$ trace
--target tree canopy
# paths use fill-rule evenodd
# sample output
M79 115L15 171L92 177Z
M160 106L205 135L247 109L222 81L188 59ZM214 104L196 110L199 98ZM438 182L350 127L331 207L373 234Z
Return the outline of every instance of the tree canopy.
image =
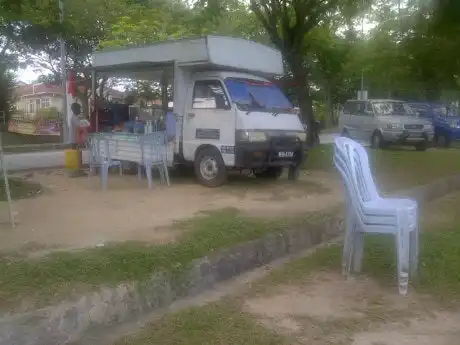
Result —
M116 47L131 44L146 44L162 40L198 36L213 33L247 38L274 46L282 52L286 63L286 76L281 84L300 107L305 120L313 123L318 118L330 118L335 106L356 95L361 86L361 75L370 97L384 97L456 101L460 99L460 50L460 2L455 0L411 0L403 1L391 0L212 0L64 0L65 12L62 24L59 19L59 9L55 0L0 0L0 65L5 76L24 64L32 64L46 73L39 80L58 82L60 57L58 39L63 36L67 45L66 65L70 68L89 67L91 52L97 48ZM361 33L361 20L372 23L373 27ZM80 78L90 87L90 76L81 74Z

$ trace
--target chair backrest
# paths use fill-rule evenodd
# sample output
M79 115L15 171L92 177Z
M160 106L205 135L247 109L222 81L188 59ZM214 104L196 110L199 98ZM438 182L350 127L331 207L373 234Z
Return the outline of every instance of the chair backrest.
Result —
M89 152L89 161L92 163L100 163L105 160L109 158L108 157L105 153L104 141L104 137L98 133L92 133L87 136L86 140L86 146Z
M367 153L363 146L350 139L341 137L335 139L334 152L334 164L342 177L346 188L349 205L352 205L360 220L364 216L363 209L363 203L379 198L379 194L374 182L371 172Z
M167 136L165 130L160 132L154 132L146 134L124 133L101 133L93 135L89 141L88 147L91 151L91 157L98 161L102 160L109 161L114 159L133 162L141 164L152 164L163 163L167 161Z
M167 133L166 131L157 131L145 135L141 138L142 152L143 150L145 160L152 164L163 163L167 161L167 154L168 148Z

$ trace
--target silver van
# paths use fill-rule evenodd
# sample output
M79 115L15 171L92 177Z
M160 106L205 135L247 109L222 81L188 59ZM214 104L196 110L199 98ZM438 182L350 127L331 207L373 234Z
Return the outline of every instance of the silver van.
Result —
M417 117L406 102L394 100L382 99L370 99L365 101L357 100L350 100L346 102L340 114L339 121L339 127L341 135L357 140L370 142L372 148L381 148L388 144L405 145L410 145L421 151L426 150L434 136L434 129L431 123L424 119Z

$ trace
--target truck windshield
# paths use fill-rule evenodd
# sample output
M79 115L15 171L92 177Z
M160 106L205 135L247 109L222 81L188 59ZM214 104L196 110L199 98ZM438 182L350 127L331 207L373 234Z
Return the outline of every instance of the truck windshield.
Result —
M421 117L425 117L440 116L447 116L445 117L453 116L457 116L456 112L451 108L447 106L441 105L432 105L428 103L410 103L410 107Z
M404 102L388 101L381 101L377 102L373 102L374 112L378 115L394 115L413 116L414 114L409 105Z
M447 116L445 117L457 116L455 110L448 106L440 105L438 105L433 107L433 113L438 116Z
M225 84L231 97L232 101L236 103L239 109L243 110L254 111L252 110L274 112L282 110L294 112L294 109L292 104L277 86L269 82L250 79L236 78L225 78Z

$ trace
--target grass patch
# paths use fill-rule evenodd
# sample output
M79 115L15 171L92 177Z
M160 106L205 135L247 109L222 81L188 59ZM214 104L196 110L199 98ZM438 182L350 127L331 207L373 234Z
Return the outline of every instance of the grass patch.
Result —
M13 308L23 299L29 299L34 306L49 303L58 298L65 298L76 286L86 290L96 288L102 284L116 284L124 281L143 280L151 276L154 272L163 271L177 273L186 268L193 259L202 257L219 249L262 237L266 234L321 221L325 215L318 214L294 218L281 218L265 220L244 216L234 209L228 209L217 212L213 212L176 225L185 231L176 243L164 245L144 245L136 243L126 243L80 251L68 252L55 252L38 259L33 259L15 256L5 256L0 259L0 307Z
M456 149L431 149L425 152L419 152L407 149L390 148L383 150L368 150L369 159L373 173L376 179L376 183L386 192L404 188L405 189L413 186L426 184L433 180L456 174L460 174L460 150ZM332 145L327 144L325 145L320 145L310 150L304 165L305 169L329 171L336 171L332 163L333 149Z
M456 193L425 205L424 214L421 224L419 275L418 279L414 283L416 289L433 295L449 301L457 300L460 296L460 238L460 215L457 210L460 202L460 193ZM332 245L318 250L310 256L288 264L281 269L275 271L255 285L255 292L265 291L269 285L284 284L298 284L308 279L311 272L315 270L341 270L341 254L342 246L341 245ZM396 258L394 237L381 235L370 235L366 237L363 273L371 276L383 284L396 286Z
M11 197L14 200L22 199L32 197L42 192L42 188L40 184L15 178L9 178L8 180L10 189ZM0 201L7 201L5 185L3 178L1 178L0 183Z
M250 314L243 313L239 307L229 302L221 302L212 304L199 308L192 308L173 314L167 315L161 319L145 329L138 335L122 339L115 344L118 345L161 345L165 344L172 345L214 345L218 344L245 345L281 345L290 343L283 337L257 323Z
M188 344L293 344L295 340L275 334L272 329L259 326L255 317L244 313L234 297L231 304L227 300L202 307L191 308L178 313L168 315L147 327L136 336L123 339L113 345ZM420 281L415 286L419 291L426 292L451 300L460 292L460 217L455 210L460 200L460 193L445 197L448 201L441 199L427 205L422 225ZM416 309L407 312L399 310L388 310L377 301L371 308L367 309L365 318L329 319L319 322L308 317L292 316L300 323L304 325L308 338L318 340L318 342L348 344L351 340L352 334L386 322L404 321L407 316L416 316ZM255 283L251 284L249 295L263 294L275 286L290 284L301 284L307 281L315 270L340 270L341 245L330 245L303 259L291 262ZM394 244L390 237L370 236L366 239L366 248L364 273L369 275L386 284L391 283L391 288L396 289ZM429 219L433 214L443 214L451 221L447 227L445 222L440 222L440 217ZM431 224L428 229L425 224Z
M10 132L6 131L7 132L2 132L2 140L3 146L12 146L29 145L33 145L53 143L60 143L61 139L60 136L42 135L29 135Z

